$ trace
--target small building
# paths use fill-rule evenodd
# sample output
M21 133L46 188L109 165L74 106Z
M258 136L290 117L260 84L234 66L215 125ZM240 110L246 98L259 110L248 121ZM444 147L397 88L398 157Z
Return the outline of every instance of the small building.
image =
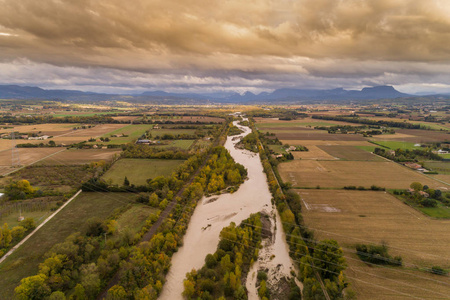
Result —
M422 166L416 163L408 162L404 164L405 166L415 170L419 170L418 169L422 168Z
M148 144L152 143L152 141L147 139L140 139L142 140L138 140L137 139L136 144L145 144L150 145Z
M296 150L296 146L291 146L286 150L289 151L295 151Z
M156 123L153 127L153 129L159 129L159 125L157 124Z
M395 150L389 150L388 149L387 154L391 156L395 156L396 153Z

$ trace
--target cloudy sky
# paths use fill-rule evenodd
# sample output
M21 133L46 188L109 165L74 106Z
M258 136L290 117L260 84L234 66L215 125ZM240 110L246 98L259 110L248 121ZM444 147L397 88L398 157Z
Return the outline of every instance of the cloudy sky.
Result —
M268 91L282 87L311 88L359 88L376 85L389 84L404 92L450 92L450 0L175 0L42 0L0 0L0 84L36 85L46 88L61 88L120 93L138 92L146 90L191 91Z

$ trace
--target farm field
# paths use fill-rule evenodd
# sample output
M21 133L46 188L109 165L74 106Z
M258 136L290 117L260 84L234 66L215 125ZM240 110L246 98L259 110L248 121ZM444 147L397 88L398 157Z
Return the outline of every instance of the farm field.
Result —
M43 160L38 163L40 165L71 165L86 164L91 162L104 160L105 161L111 161L114 155L119 155L122 150L116 149L67 149Z
M143 225L145 225L147 218L151 215L158 215L160 211L159 209L153 208L146 205L139 204L134 205L120 216L117 220L118 224L118 231L129 230L133 234L139 232Z
M20 133L39 133L43 135L55 136L58 135L73 131L73 128L79 126L79 124L73 123L49 123L45 124L21 125L9 125L14 128L0 129L0 133L9 133L13 130ZM22 140L15 141L18 143L22 142Z
M410 150L417 149L421 149L421 147L419 146L415 146L415 143L411 142L391 141L386 141L378 140L372 142L377 144L381 146L386 147L393 150L398 149L402 149L406 150L406 149Z
M36 162L60 151L65 151L65 148L55 147L49 147L47 148L17 148L17 152L19 159L20 166L26 166ZM0 175L4 175L14 170L11 166L12 164L12 154L11 150L5 150L0 152ZM16 159L15 163L19 162L17 160Z
M51 249L51 247L57 243L63 242L66 237L75 232L84 230L85 222L93 217L104 219L111 215L114 210L134 202L136 196L134 194L118 193L97 193L82 193L68 205L50 221L46 224L32 237L7 259L0 266L0 299L13 299L13 292L15 287L20 283L20 279L37 274L39 262L42 262L45 253Z
M33 218L35 221L36 225L38 225L41 223L49 216L54 212L49 210L44 210L42 211L22 212L21 215L25 218ZM7 223L10 228L20 225L20 223L18 220L20 213L12 213L4 217L0 217L0 224L2 224Z
M436 171L440 174L450 175L450 161L445 162L443 161L425 161L424 164L425 168L432 169L430 170Z
M357 294L357 299L410 299L412 295L421 298L446 298L450 293L450 281L448 277L434 275L417 269L438 265L448 269L450 265L450 259L448 255L448 246L450 242L450 235L447 234L450 220L433 220L404 204L389 194L383 192L363 191L309 190L297 190L303 201L303 215L306 225L314 231L316 239L336 239L344 251L348 267L345 273ZM362 262L355 253L355 244L360 243L380 244L382 240L388 244L390 256L400 255L403 259L404 267L388 267L368 265Z
M303 130L293 131L292 130L286 131L274 132L269 130L269 132L275 133L279 140L309 140L330 141L360 141L362 142L367 140L360 134L330 134L326 131L322 130L306 129L301 129Z
M60 135L50 139L54 141L58 144L62 143L67 144L77 143L81 142L86 141L91 138L97 138L102 136L112 131L117 130L128 125L124 124L101 124L95 126L91 128L85 129L73 130L65 134ZM41 141L33 141L36 142L43 142Z
M308 187L312 188L318 186L322 188L341 188L345 186L362 186L368 188L373 185L386 188L394 188L403 189L408 188L412 182L417 181L425 185L443 190L450 188L445 185L407 168L399 165L393 162L385 161L381 162L369 161L327 161L305 160L296 160L280 164L278 168L281 176L284 181L292 183L294 187Z
M175 160L153 159L121 159L114 163L114 165L104 174L103 179L107 181L112 181L112 184L123 185L125 175L127 177L131 184L140 185L146 184L146 180L150 178L154 178L158 176L169 176L176 168L178 166L184 162L184 160Z
M192 145L194 142L194 140L175 140L171 141L168 141L170 142L166 145L161 145L153 146L151 147L162 148L179 148L184 150L188 150Z
M397 140L416 143L433 142L437 142L450 141L450 134L443 131L420 130L416 129L395 129L396 133L394 136L398 134L408 135L413 137L401 137ZM388 135L382 135L385 136L390 136Z
M342 160L361 161L386 161L379 157L361 149L354 146L345 146L341 145L337 146L322 145L318 147L330 155L338 158Z

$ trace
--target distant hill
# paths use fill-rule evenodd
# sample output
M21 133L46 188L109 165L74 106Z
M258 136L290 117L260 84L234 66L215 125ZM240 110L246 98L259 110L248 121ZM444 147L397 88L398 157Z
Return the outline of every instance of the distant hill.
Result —
M141 94L129 95L106 94L89 92L85 92L74 90L47 90L37 87L10 85L0 85L0 99L53 99L81 101L119 100L140 101L148 101L156 103L176 104L195 103L202 104L214 102L219 103L252 103L285 102L320 101L324 100L328 101L382 99L390 99L408 97L413 96L396 91L392 86L385 86L367 87L360 90L346 90L342 88L325 90L309 89L298 89L286 88L278 89L270 93L265 92L257 94L248 91L243 94L228 92L204 93L172 93L164 91L148 91Z

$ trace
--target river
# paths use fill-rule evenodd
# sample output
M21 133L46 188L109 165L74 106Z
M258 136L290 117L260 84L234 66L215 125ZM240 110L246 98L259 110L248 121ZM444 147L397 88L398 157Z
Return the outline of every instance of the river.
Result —
M271 204L271 196L268 186L267 181L259 155L249 151L235 148L241 137L251 133L251 128L237 125L237 121L233 123L244 131L241 135L228 137L225 146L235 161L243 165L248 170L248 179L232 194L224 194L201 199L192 216L183 241L183 246L172 256L172 265L167 276L167 280L159 299L168 300L183 299L181 294L184 290L183 281L187 273L194 269L199 269L203 266L206 255L216 251L221 230L232 222L238 225L252 214L263 211L272 216L272 229L278 227L270 244L260 252L269 253L275 266L282 264L278 269L278 273L288 275L293 266L289 256L288 248L284 239L281 225L275 226L280 223L278 214ZM249 299L258 299L254 285L246 284L249 291ZM248 277L248 282L256 276L257 267L253 266ZM260 260L254 265L258 266L267 262L266 255L260 255Z

